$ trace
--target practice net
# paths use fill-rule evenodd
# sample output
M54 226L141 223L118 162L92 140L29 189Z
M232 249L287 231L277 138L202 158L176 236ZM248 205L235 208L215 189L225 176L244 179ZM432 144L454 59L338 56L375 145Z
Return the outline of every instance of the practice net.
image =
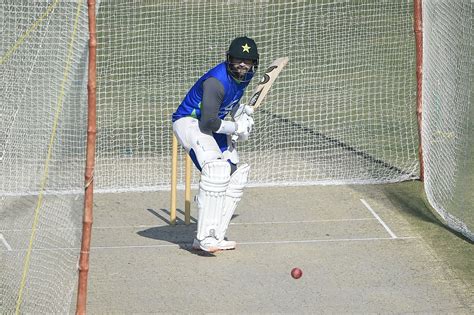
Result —
M449 226L474 241L474 196L473 192L474 182L474 108L471 104L473 89L473 70L472 66L473 34L472 28L473 4L472 0L458 0L456 1L423 1L423 43L424 47L423 86L423 134L422 141L424 153L425 175L425 190L429 202L446 221Z
M411 1L113 1L101 1L98 17L98 128L96 186L97 191L118 191L168 189L171 170L171 115L195 81L208 69L225 59L225 51L233 38L244 35L254 38L259 48L261 69L265 69L277 57L289 56L289 63L273 86L263 105L255 115L255 127L249 141L238 145L240 159L252 165L250 185L290 185L394 182L418 177L417 146L415 54ZM247 97L258 81L261 70L247 91ZM179 182L183 184L183 168L179 168ZM236 12L245 12L245 18L236 16ZM196 172L192 183L197 184L199 177Z
M88 33L87 6L85 1L12 1L0 1L0 87L0 186L0 314L69 314L77 284L77 266L81 237L83 198L84 158L85 154L87 94L86 83L86 65Z
M244 35L254 38L259 46L262 70L277 57L288 56L290 61L272 88L263 106L255 115L255 127L249 141L238 145L241 159L251 165L251 185L291 185L395 182L418 177L417 145L415 55L412 1L263 1L216 0L174 1L138 1L110 0L100 2L97 18L98 45L98 135L95 180L96 192L143 191L170 188L171 164L171 115L194 82L207 70L224 59L226 49L233 38ZM0 3L0 80L2 85L0 139L0 263L0 314L17 309L26 313L63 313L69 310L76 282L83 197L83 181L86 129L87 7L85 1L10 1ZM463 180L459 171L469 160L462 153L473 130L465 121L469 113L464 101L457 102L458 113L437 108L440 93L452 93L436 86L432 93L433 114L425 114L424 125L449 114L460 125L462 136L455 145L444 120L424 138L442 135L442 141L424 140L425 151L430 152L429 145L447 145L449 149L437 160L427 161L426 180L432 203L463 208L448 195L461 196L460 189L443 188L450 185L458 187ZM463 95L458 98L469 101L472 81L468 46L459 45L462 67L455 67L458 75L468 80L456 80L445 83ZM449 154L455 155L459 178L442 178L451 171L437 166L447 167ZM435 80L450 80L434 67ZM454 212L453 216L465 219L467 212ZM251 91L258 80L259 73L249 87ZM196 173L192 180L195 185L200 177ZM443 187L439 194L431 185ZM180 183L185 176L180 168Z

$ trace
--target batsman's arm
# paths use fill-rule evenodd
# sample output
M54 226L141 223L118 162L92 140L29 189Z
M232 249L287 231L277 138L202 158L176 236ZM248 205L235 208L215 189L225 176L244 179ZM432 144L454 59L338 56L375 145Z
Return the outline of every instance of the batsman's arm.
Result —
M229 134L233 133L238 129L235 122L221 120L218 116L219 109L224 97L224 88L220 82L216 79L211 77L203 82L203 96L201 106L201 117L199 121L199 126L202 131L206 133L213 133L211 132Z

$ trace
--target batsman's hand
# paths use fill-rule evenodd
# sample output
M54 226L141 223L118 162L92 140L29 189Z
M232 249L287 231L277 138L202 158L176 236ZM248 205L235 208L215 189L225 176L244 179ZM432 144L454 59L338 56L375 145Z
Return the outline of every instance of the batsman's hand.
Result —
M237 121L240 117L241 115L246 114L250 116L251 115L254 113L254 108L251 106L250 106L243 104L239 104L238 108L237 109L233 115L232 115L234 119L235 120Z
M235 121L237 124L237 129L232 138L233 141L243 141L247 140L254 124L254 121L252 117L244 111Z

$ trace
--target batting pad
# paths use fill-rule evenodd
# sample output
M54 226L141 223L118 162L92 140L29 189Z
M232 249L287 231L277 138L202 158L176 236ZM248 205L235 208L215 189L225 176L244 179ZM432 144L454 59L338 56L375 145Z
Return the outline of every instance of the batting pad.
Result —
M230 167L229 163L223 160L215 160L205 164L202 169L201 177L199 187L199 192L197 197L198 211L198 220L197 239L201 241L208 237L215 237L218 233L222 215L222 210L224 206L224 201L226 197L226 192L230 179Z
M241 198L243 194L243 190L248 180L248 175L251 167L247 164L241 164L238 168L232 175L228 186L225 194L224 205L221 220L219 227L218 236L219 241L224 240L225 235L231 219Z

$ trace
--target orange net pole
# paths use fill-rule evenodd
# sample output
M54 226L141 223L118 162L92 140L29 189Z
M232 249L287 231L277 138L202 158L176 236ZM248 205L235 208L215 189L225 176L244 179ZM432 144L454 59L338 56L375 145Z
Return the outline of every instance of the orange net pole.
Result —
M417 114L418 128L419 144L418 151L420 167L420 180L423 181L424 179L424 165L423 160L422 139L421 134L422 136L422 76L423 56L423 52L422 11L422 0L414 0L414 27L416 46L416 67L417 89L417 108L416 112Z
M93 217L93 182L95 159L96 135L96 49L97 45L96 32L96 21L95 16L96 8L96 4L95 0L88 0L89 36L89 54L88 77L88 117L87 140L86 166L85 171L85 185L84 208L82 238L81 249L79 263L79 271L78 288L76 310L76 314L86 314L87 286L89 266L89 258L91 238L91 234Z

